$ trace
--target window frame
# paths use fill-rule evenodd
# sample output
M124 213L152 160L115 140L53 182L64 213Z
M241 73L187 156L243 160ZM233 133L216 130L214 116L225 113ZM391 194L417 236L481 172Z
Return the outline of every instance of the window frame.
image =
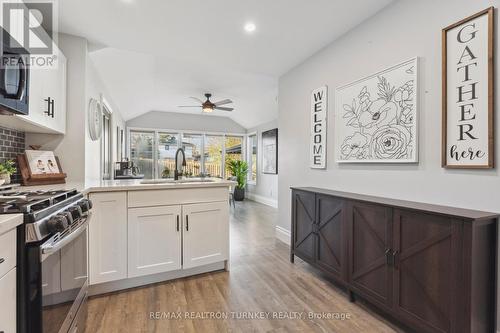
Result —
M112 111L106 103L102 103L102 115L103 119L102 126L102 131L100 141L100 178L103 180L109 180L113 178L112 170L113 158L112 149L113 145L112 140L113 134L113 130ZM105 130L106 128L106 122L107 124L107 135ZM107 162L106 159L106 148L107 150Z
M222 179L226 179L225 164L226 149L225 144L226 136L237 137L241 137L242 141L242 154L245 158L244 160L248 162L246 159L247 155L247 133L220 132L208 131L185 130L162 128L126 127L126 153L128 158L131 159L131 153L130 149L131 143L131 132L149 132L154 133L153 148L154 153L153 156L153 168L152 173L155 179L160 179L158 164L158 137L159 133L164 133L171 134L176 133L179 138L177 148L181 147L184 134L198 135L202 135L201 156L201 171L199 172L205 173L205 148L206 136L221 136L223 139L223 145L221 165L222 171Z
M249 148L245 151L247 152L246 160L248 164L248 169L249 171L247 175L247 183L251 185L257 185L259 169L259 146L258 133L256 132L251 132L246 135L247 147ZM255 180L252 179L252 170L253 164L252 155L253 153L251 144L250 139L251 141L251 137L255 137L256 143L255 147L256 149L256 159L255 163L256 171Z

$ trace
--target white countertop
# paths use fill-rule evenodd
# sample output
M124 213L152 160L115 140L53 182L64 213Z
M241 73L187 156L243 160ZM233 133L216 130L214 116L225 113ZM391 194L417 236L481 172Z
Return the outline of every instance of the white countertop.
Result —
M28 190L32 191L37 190L47 190L76 189L84 193L99 192L124 191L137 190L177 189L182 188L195 188L218 187L225 187L234 186L237 182L215 178L205 178L211 181L196 181L196 179L191 179L190 182L173 182L149 184L141 184L142 179L124 180L107 180L84 183L79 183L69 182L65 184L58 184L38 186L24 186L20 187L20 190Z
M4 215L0 215L0 235L4 233L13 229L19 225L23 223L23 214L6 214Z

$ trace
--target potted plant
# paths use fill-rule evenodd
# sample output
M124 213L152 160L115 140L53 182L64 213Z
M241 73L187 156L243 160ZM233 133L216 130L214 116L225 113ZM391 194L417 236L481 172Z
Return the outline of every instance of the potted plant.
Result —
M5 184L10 184L11 180L11 175L15 173L17 170L15 166L15 162L12 160L4 160L6 161L0 163L0 183L2 179L3 180Z
M234 189L234 201L243 201L245 197L245 189L247 181L248 166L247 162L238 160L230 160L228 163L228 167L231 173L236 179L237 184Z
M166 166L162 172L162 178L170 178L171 176L171 170L167 167Z

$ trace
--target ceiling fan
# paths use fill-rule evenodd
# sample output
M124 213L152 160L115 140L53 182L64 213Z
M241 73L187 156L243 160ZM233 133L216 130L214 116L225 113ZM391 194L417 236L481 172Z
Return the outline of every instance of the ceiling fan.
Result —
M234 103L229 99L225 99L214 103L210 101L210 99L212 95L211 93L205 93L206 101L202 101L201 99L194 97L189 97L192 99L200 103L200 105L192 106L178 106L181 107L186 108L197 107L201 107L202 108L202 112L206 113L210 113L214 111L214 110L229 111L233 111L234 109L235 108L226 107L222 107L220 106L232 103Z

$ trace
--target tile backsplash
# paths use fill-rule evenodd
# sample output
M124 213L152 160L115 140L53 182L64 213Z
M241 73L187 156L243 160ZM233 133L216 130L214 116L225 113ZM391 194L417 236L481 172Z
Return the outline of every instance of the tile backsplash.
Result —
M17 155L25 152L25 133L21 131L14 130L2 127L0 127L0 161L3 161L7 159L12 159L17 162ZM16 174L12 175L12 183L18 183L22 181L19 170Z

